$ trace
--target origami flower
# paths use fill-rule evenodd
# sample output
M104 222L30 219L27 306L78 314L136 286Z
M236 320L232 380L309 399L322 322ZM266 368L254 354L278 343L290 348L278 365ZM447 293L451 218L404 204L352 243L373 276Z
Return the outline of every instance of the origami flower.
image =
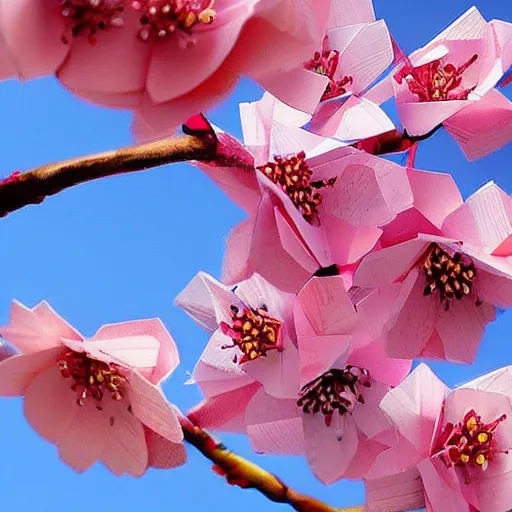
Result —
M480 158L504 146L512 140L512 103L494 87L511 66L512 24L497 20L487 23L476 8L472 7L426 46L410 55L406 62L393 76L391 81L401 122L408 134L414 136L425 135L442 125L455 139L469 160Z
M233 283L247 278L254 271L281 289L295 293L319 268L353 264L374 247L381 234L380 227L392 221L399 213L413 207L413 194L407 176L407 170L401 166L346 146L340 142L312 134L293 126L294 118L287 126L280 122L289 107L276 103L267 94L261 102L241 105L242 123L246 147L239 144L238 151L233 143L230 149L230 165L211 165L204 161L198 164L229 196L252 216L235 228L227 241L227 251L223 272L223 281Z
M270 394L277 397L295 397L298 390L298 353L295 342L295 333L292 316L292 307L294 295L282 292L268 283L257 274L233 287L224 285L201 271L176 298L176 303L201 325L213 333L193 373L193 378L207 397L252 384L256 382Z
M393 45L386 25L383 20L376 21L371 0L363 0L356 2L349 0L333 0L325 36L321 50L315 52L310 59L291 71L270 77L264 81L260 81L263 87L281 101L297 109L312 115L307 126L308 130L324 136L329 136L348 141L368 138L394 129L394 125L379 107L364 97L365 92L375 80L380 77L391 64L394 58Z
M51 0L42 3L38 0L22 0L18 2L3 2L0 11L0 29L4 45L0 71L7 77L13 75L13 60L18 75L26 79L54 73L65 86L78 96L103 105L125 108L140 107L140 115L147 125L153 106L166 103L161 114L156 110L156 124L165 116L167 133L172 133L184 119L206 108L226 95L241 74L246 74L255 79L286 71L301 63L320 42L324 32L330 4L327 0L312 2L308 0L274 2L269 0L217 2L213 0L63 0Z
M406 358L431 357L457 362L471 363L474 359L486 325L495 319L495 306L503 308L512 305L512 279L510 197L492 182L481 188L463 204L446 217L441 228L441 236L422 235L371 253L363 259L354 276L354 286L382 289L391 286L398 290L396 300L386 325L386 352L389 356Z
M167 468L183 464L186 456L182 442L183 436L177 414L165 398L159 385L178 365L179 357L175 343L159 319L104 325L89 340L83 337L44 302L30 309L17 302L12 303L9 326L0 328L1 335L10 341L21 353L0 362L0 396L24 396L24 409L27 420L40 435L57 446L62 460L78 472L84 471L97 461L101 461L114 473L141 476L149 466Z
M512 367L508 366L485 375L455 389L447 395L448 388L423 364L417 368L398 386L389 392L381 402L381 409L397 428L400 438L397 445L378 455L369 475L377 477L401 472L405 469L415 467L421 476L428 509L434 512L448 510L458 512L506 512L512 507L511 480L511 430L509 424L512 411ZM393 508L385 508L385 489L380 487L381 510L399 511L404 509L404 504L395 499ZM399 488L389 489L396 497L399 493ZM371 511L372 492L367 495Z

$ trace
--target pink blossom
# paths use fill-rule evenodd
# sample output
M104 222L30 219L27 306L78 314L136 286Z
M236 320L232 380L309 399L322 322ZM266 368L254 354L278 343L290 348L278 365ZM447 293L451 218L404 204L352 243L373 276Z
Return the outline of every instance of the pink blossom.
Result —
M294 117L287 116L290 108L266 94L261 101L241 106L245 147L240 144L238 151L231 147L232 162L238 160L239 164L229 165L210 165L207 161L198 164L233 200L246 209L251 217L235 228L227 240L227 250L223 272L223 281L233 283L248 277L252 272L256 272L283 290L295 292L320 268L356 264L360 258L375 246L382 232L381 228L395 219L398 214L414 207L414 194L407 176L416 172L350 147L338 141L309 133L297 126L300 113ZM255 167L250 167L252 153ZM430 175L435 182L439 175ZM282 124L285 117L289 124Z
M233 287L224 285L201 271L176 298L176 303L201 325L211 331L212 335L193 372L193 380L199 384L204 394L208 397L258 382L269 394L278 398L292 398L296 396L299 384L298 369L298 358L292 314L293 295L277 289L257 274Z
M84 337L64 320L44 301L30 309L15 301L11 309L9 325L0 329L1 335L21 352L0 363L0 396L24 396L24 409L27 420L40 435L57 446L62 460L76 471L83 472L97 461L101 461L114 473L141 476L149 466L167 468L183 464L186 457L181 428L176 412L165 398L159 384L178 366L179 358L174 341L159 319L104 325L89 339Z
M509 451L512 446L511 431L509 424L512 411L512 367L508 366L485 375L457 388L448 394L448 388L423 364L417 368L397 387L389 392L381 402L381 409L396 427L400 435L399 443L378 455L369 475L373 478L386 477L416 470L420 474L428 510L437 511L471 512L477 510L481 512L507 512L512 506L511 480L512 472L511 468L512 460ZM367 496L370 510L398 511L406 508L399 498L400 486L386 487L376 482L368 481ZM372 509L372 500L378 495L379 507ZM386 491L394 506L386 507Z
M395 294L394 304L386 325L386 352L389 356L406 358L431 357L450 361L470 363L474 360L486 325L495 319L495 307L509 307L512 303L511 198L492 182L480 189L464 203L446 217L440 229L440 236L424 234L374 252L364 258L354 275L354 286L376 289L389 298Z
M16 73L23 78L31 78L55 73L60 81L72 92L85 99L108 106L139 109L139 116L155 129L165 116L164 130L168 134L173 132L184 119L208 107L225 97L240 75L245 74L256 80L287 71L303 61L319 43L324 32L330 2L326 0L315 1L223 0L180 1L155 0L21 0L16 2L3 2L0 12L1 41L5 41L0 48L0 74L7 78ZM162 111L153 108L162 104Z
M311 114L307 129L315 133L348 141L374 136L394 129L393 123L376 104L365 98L364 94L371 84L379 78L391 64L394 58L393 44L387 26L383 20L376 21L371 0L333 0L323 44L307 61L291 71L270 77L261 83L263 87L281 101L299 110Z
M475 160L501 148L512 140L512 103L494 87L511 66L512 24L497 20L487 23L476 8L472 7L426 46L410 55L406 62L390 79L401 121L408 134L412 136L423 136L442 125L454 138L469 160ZM387 97L385 93L380 101ZM386 88L389 94L392 89Z

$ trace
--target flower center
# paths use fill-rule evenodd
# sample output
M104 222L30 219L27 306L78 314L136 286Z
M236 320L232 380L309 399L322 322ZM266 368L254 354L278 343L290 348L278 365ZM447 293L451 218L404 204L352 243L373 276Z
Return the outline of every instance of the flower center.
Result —
M123 24L123 9L122 0L63 0L60 7L61 15L68 20L71 30L72 36L75 37L85 33L90 44L94 45L97 41L96 36L99 31L103 31L113 27L121 27ZM66 44L70 44L67 38L64 34L61 40Z
M406 66L393 76L400 85L405 78L409 91L418 96L420 102L440 101L451 100L465 100L476 86L456 92L455 90L461 86L462 80L462 74L477 60L478 55L474 54L468 61L457 68L451 63L442 64L441 58L427 64L418 67Z
M484 423L481 418L474 410L470 410L464 417L463 421L455 425L447 423L442 431L438 447L432 455L438 457L444 462L447 467L457 466L466 469L469 465L485 471L489 463L495 457L496 453L509 453L506 451L498 452L494 437L494 433L501 422L506 419L506 415L504 414L487 424ZM470 483L467 478L465 483Z
M248 361L254 360L260 357L265 357L270 350L282 350L281 344L282 330L282 322L270 316L265 305L257 309L246 306L241 312L237 306L232 305L231 308L232 327L225 322L221 322L220 327L223 333L231 337L234 345L226 345L222 347L223 349L237 347L244 353L238 362L238 356L234 356L233 361L242 364Z
M302 408L305 413L310 413L314 414L321 412L324 416L324 421L328 427L331 423L333 414L337 408L340 415L353 412L356 403L364 404L364 398L359 387L371 387L371 381L368 370L349 365L344 370L336 369L332 369L307 384L300 390L297 402L298 407Z
M297 155L293 155L286 157L274 156L274 162L268 162L262 166L258 166L257 169L264 173L270 180L281 187L290 198L295 206L301 213L305 220L311 224L318 223L318 207L323 199L321 193L316 190L326 186L333 186L337 178L312 182L311 179L313 173L305 160L305 152L301 151Z
M347 93L345 86L351 85L354 79L350 76L345 76L338 80L334 80L334 75L337 69L339 60L339 52L335 50L328 50L321 53L316 51L313 58L304 64L305 69L312 71L318 74L326 76L329 78L329 82L321 98L321 101L339 96Z
M77 393L77 404L82 407L85 403L85 401L89 396L98 402L102 401L105 392L110 393L112 399L119 400L123 399L122 389L128 381L120 372L118 367L113 364L109 364L90 358L85 354L72 351L68 351L58 363L59 368L62 376L66 378L72 378L74 381L70 388Z
M141 27L139 34L141 40L146 41L155 36L162 38L170 35L179 30L189 35L194 26L198 24L210 24L214 22L216 13L213 9L215 0L134 0L130 3L134 9L140 12L140 16L139 20ZM189 39L186 44L194 44L193 40Z
M437 288L440 293L440 300L446 310L449 310L450 302L454 298L461 300L465 296L470 294L476 274L476 269L472 260L468 257L460 253L455 253L451 256L444 250L435 243L429 253L423 265L423 271L427 279L427 285L424 290L424 295L427 296L434 293Z

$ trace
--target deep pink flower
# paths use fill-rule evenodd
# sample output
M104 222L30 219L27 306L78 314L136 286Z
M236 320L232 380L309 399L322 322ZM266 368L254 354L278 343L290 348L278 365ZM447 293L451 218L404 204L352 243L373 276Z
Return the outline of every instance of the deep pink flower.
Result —
M487 23L476 8L472 7L426 46L410 55L406 62L391 78L392 91L388 88L388 93L394 92L401 121L408 134L414 136L425 135L441 125L450 133L461 147L468 159L473 160L484 156L504 146L512 140L512 103L494 87L512 64L511 50L512 44L512 24L497 20Z
M371 0L362 0L355 2L348 0L333 0L323 45L304 63L287 73L278 74L260 82L264 88L281 101L314 117L309 119L308 130L324 136L329 136L348 141L374 136L394 129L394 125L379 107L365 98L364 94L371 84L380 77L391 64L394 58L393 46L387 26L383 20L376 21Z
M512 438L509 424L512 413L512 367L508 366L485 375L457 388L447 395L448 389L429 369L424 363L417 368L397 387L389 392L381 402L381 409L395 426L400 434L398 444L378 455L369 475L373 478L399 474L414 468L420 473L428 509L434 512L448 510L456 512L507 512L512 506L511 480L512 476ZM384 510L392 512L406 509L399 499L400 487L388 487L387 492L394 503L394 507L385 507L387 489L381 485L369 482L370 491L366 494L370 503L369 510ZM379 487L380 508L371 508L375 487Z
M509 307L512 303L512 257L511 198L492 182L480 189L463 204L445 218L441 228L441 236L422 235L371 253L363 259L354 276L354 286L376 289L385 296L395 296L394 305L386 325L386 351L389 356L406 358L431 357L452 361L470 363L474 360L487 323L495 320L495 307Z
M14 71L22 78L31 78L54 73L69 90L81 97L104 105L125 108L140 108L140 114L147 124L151 115L155 116L154 128L165 117L165 133L172 133L184 119L216 103L227 94L240 75L245 74L256 80L291 69L303 61L322 39L330 4L328 0L313 1L226 0L76 0L22 0L15 2L3 2L0 12L0 41L4 41L0 59L0 71L4 77L12 76ZM162 111L152 112L152 106L163 104Z
M141 476L149 466L167 468L183 464L186 457L181 428L176 412L161 392L160 383L178 366L179 358L174 341L159 319L104 325L91 339L84 338L44 302L30 309L17 302L13 302L8 326L0 328L1 335L21 352L0 363L0 396L24 396L24 409L27 420L40 435L57 446L62 460L78 472L84 471L97 461L101 461L114 473Z

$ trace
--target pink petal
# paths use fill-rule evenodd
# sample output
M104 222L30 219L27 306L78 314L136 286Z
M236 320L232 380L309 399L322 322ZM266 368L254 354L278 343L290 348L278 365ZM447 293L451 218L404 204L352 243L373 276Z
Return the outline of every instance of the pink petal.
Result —
M241 357L241 351L236 347L230 347L234 344L231 338L224 334L220 330L216 330L211 336L200 358L200 362L206 365L228 373L232 373L238 376L243 375L243 372L238 364L234 362L234 355Z
M446 217L463 203L461 194L453 178L448 174L423 171L412 169L408 169L407 174L414 196L414 207L418 210L437 227L441 227ZM431 199L435 197L435 202Z
M136 371L132 371L129 378L129 399L133 413L142 423L161 436L176 444L183 440L183 435L178 418L171 405L165 397L161 388L155 386L141 376Z
M474 299L470 296L465 297L461 300L455 300L450 304L450 308L446 311L442 308L438 308L438 318L436 324L436 329L443 343L445 352L446 360L454 362L460 362L469 364L474 361L487 324L495 319L495 308L485 302L478 306L474 303Z
M415 510L425 507L424 491L421 476L416 468L411 468L410 470L394 475L380 479L365 481L366 501L365 511L369 512L394 512L398 510Z
M512 366L505 366L507 367L500 368L494 371L483 375L470 381L462 386L460 387L475 389L483 391L488 391L496 393L500 393L507 396L511 395L510 386L512 382Z
M372 379L389 386L398 386L405 378L411 369L412 361L408 359L394 359L386 357L384 347L384 340L379 338L358 349L352 351L348 359L348 364L367 369L370 373Z
M440 412L446 394L448 390L447 386L439 380L425 364L420 364L400 385L388 392L381 402L380 406L382 410L396 426L401 434L425 457L428 453L437 419Z
M250 384L254 381L236 366L229 370L222 370L206 364L200 360L194 369L192 380L187 381L187 385L197 383L206 397L209 397L224 393Z
M371 0L333 0L328 24L328 28L330 28L369 22L376 20Z
M162 103L179 97L194 89L206 81L220 66L234 46L249 12L242 17L231 21L216 29L200 31L197 36L195 45L182 49L179 47L176 40L159 41L154 45L148 71L147 88L150 98L156 103Z
M144 91L139 91L124 93L114 93L91 91L80 88L73 88L67 87L63 84L66 89L72 94L86 101L104 106L104 107L120 109L134 109L138 108L143 100L144 95Z
M337 414L333 414L331 425L325 426L323 414L302 414L307 460L314 474L325 484L333 483L342 478L345 473L353 462L357 465L357 461L354 457L358 449L358 433L353 419L348 415L341 416Z
M424 297L425 277L416 266L410 272L405 279L396 303L385 328L387 334L386 353L391 357L408 358L412 359L418 357L434 332L438 311L440 307L437 296Z
M139 29L138 20L139 16L135 9L125 8L123 14L124 25L119 28L114 27L97 34L97 44L91 45L87 37L83 34L79 37L72 38L70 55L59 70L57 75L60 81L67 87L73 90L112 94L138 93L144 90L147 72L147 63L151 55L151 45L142 43L136 35Z
M240 302L230 288L204 272L198 272L186 287L185 289L181 291L175 299L175 304L182 309L188 314L200 325L204 328L210 331L216 330L221 321L230 323L231 319L229 313L229 309L232 304L239 305Z
M17 63L13 53L4 40L0 38L0 80L4 80L18 76Z
M32 0L20 0L16 2L3 2L0 20L0 24L6 47L9 48L19 74L24 78L32 78L55 73L70 50L70 46L63 43L61 37L64 32L65 21L60 12L58 0L43 3Z
M202 402L190 410L187 415L193 422L203 428L215 430L223 430L225 425L237 418L243 419L248 405L255 394L261 389L261 385L254 381L253 383L225 393L213 396ZM245 427L240 432L245 432Z
M465 40L480 39L484 34L486 29L487 23L475 6L471 7L437 36L432 40L434 41L458 39Z
M103 325L92 338L95 347L99 346L95 343L101 340L105 342L104 349L108 354L120 359L126 364L139 368L153 367L148 377L153 384L157 384L171 374L179 364L179 354L175 341L160 319L159 318ZM110 342L116 338L130 340L131 349L128 345L121 347L121 339L114 344L119 344L119 350L112 351L114 347ZM133 349L138 346L138 350Z
M353 83L350 87L353 93L358 94L372 84L386 70L393 60L393 50L388 28L383 20L361 25L348 46L341 52L338 67L343 75L353 77ZM330 47L338 48L337 39L347 28L337 29L328 32Z
M322 212L322 228L327 232L327 238L330 242L330 252L332 260L339 265L351 264L359 261L363 256L374 248L381 236L382 230L376 227L364 226L356 227L341 219L325 212ZM343 239L343 243L339 242Z
M56 365L39 374L27 389L25 396L24 408L27 419L32 426L42 437L58 446L61 459L77 471L83 471L100 459L114 473L119 475L126 473L139 477L147 470L148 458L144 430L139 420L127 410L127 404L124 400L118 401L104 399L101 403L102 411L96 407L97 403L92 399L88 399L83 407L76 405L77 395L70 388L70 382L62 377Z
M389 420L379 408L379 404L390 388L380 382L374 381L370 388L365 388L362 392L364 399L364 404L356 404L352 416L356 425L361 432L369 438L374 437L390 428L391 424Z
M459 239L477 248L481 248L485 253L490 254L512 235L512 216L510 212L512 208L512 199L500 187L493 182L488 182L473 194L444 220L442 228L444 236Z
M316 333L320 335L339 334L349 334L354 328L358 321L357 314L348 295L343 279L339 276L334 276L330 277L314 277L310 279L298 294L297 299L304 311L307 318L313 327Z
M296 400L279 399L272 397L260 390L252 399L247 408L245 415L245 421L247 425L247 431L252 449L257 453L289 455L303 455L305 450L302 423L296 404Z
M12 356L17 354L17 352L11 345L4 342L0 340L0 362Z
M418 239L412 240L376 251L364 257L357 269L354 276L354 285L364 287L375 288L390 284L403 277L415 264L429 246L428 242Z
M470 512L469 506L466 501L462 496L459 490L451 487L441 478L430 460L426 457L418 466L423 482L425 488L426 496L431 506L433 511L440 510L450 510L450 512Z
M259 80L260 85L267 91L288 105L301 111L312 114L317 106L329 82L326 76L299 67L287 72L269 76Z
M420 136L429 132L466 107L471 103L467 100L448 100L450 101L415 103L397 102L397 107L401 122L409 135L416 136Z
M458 112L444 122L444 127L454 138L461 147L468 160L473 161L500 149L512 141L512 103L502 94L493 88L479 101Z
M92 357L99 360L107 363L114 362L125 367L132 368L153 369L156 365L160 348L160 344L158 340L152 336L146 335L135 335L127 337L118 337L110 339L88 340L83 342L68 341L62 337L62 343L72 350L85 352Z
M250 261L249 260L250 256L251 240L255 219L251 217L241 222L232 229L225 240L225 247L224 256L222 264L222 274L221 281L226 284L233 284L249 278L252 273Z
M274 207L276 225L278 230L280 242L284 250L304 269L313 274L320 266L327 266L332 261L327 242L324 237L309 240L310 244L301 236L302 234L295 224L291 221L286 213L281 211L279 207Z
M3 337L12 343L16 348L22 352L28 353L55 347L60 346L59 337L65 337L74 340L81 341L82 337L76 330L61 317L44 301L32 308L28 308L17 301L13 301L11 307L9 325L0 329Z
M271 198L264 194L257 215L253 234L250 259L253 270L267 279L280 289L296 292L307 280L312 273L307 271L291 257L289 253L284 250L280 241L280 237L275 218L275 213ZM272 254L272 265L268 262L268 254Z
M181 443L173 443L155 433L152 430L146 429L146 440L148 452L148 465L151 467L166 469L177 467L183 465L187 459L185 446Z
M283 350L279 351L275 350L268 352L268 355L248 362L242 366L246 374L263 385L265 392L277 398L295 398L300 390L299 379L299 355L298 350L289 338L285 336L283 341Z
M365 139L385 133L394 129L394 124L379 106L365 97L359 98L351 95L346 101L342 98L321 104L307 127L310 132L327 137L332 137L340 141L351 142Z
M37 375L53 365L57 366L57 362L64 351L62 347L55 347L43 350L26 354L19 354L8 358L0 362L0 395L5 396L20 396L24 394L27 388L37 376Z

